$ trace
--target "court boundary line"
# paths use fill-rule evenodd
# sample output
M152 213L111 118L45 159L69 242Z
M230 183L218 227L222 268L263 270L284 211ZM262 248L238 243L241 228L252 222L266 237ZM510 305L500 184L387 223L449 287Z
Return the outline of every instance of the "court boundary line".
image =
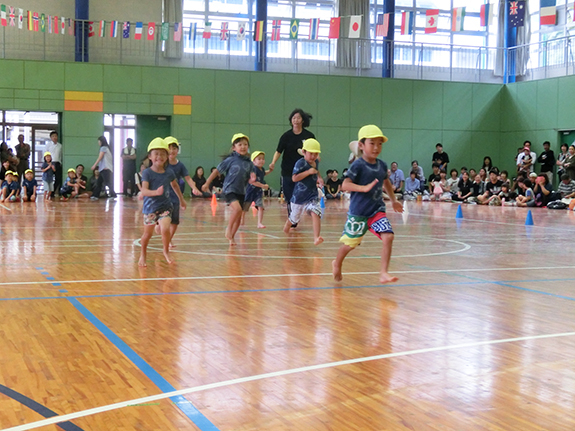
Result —
M563 337L575 336L575 332L564 332L562 333L536 335L502 339L471 342L447 346L442 346L391 353L332 362L272 372L222 381L184 389L168 393L154 395L98 407L49 419L38 421L5 429L1 431L24 431L92 415L119 409L137 404L142 404L177 396L181 396L204 391L250 382L306 372L326 369L366 362L392 358L466 348L472 348L490 345Z

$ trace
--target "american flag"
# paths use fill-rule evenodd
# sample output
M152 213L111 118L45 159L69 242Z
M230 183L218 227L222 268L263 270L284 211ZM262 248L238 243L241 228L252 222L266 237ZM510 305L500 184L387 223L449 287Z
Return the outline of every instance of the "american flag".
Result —
M376 32L375 36L377 37L381 36L386 38L388 31L387 27L386 22L388 23L388 18L389 20L388 13L387 15L386 13L384 18L384 14L378 14L378 17L376 25Z

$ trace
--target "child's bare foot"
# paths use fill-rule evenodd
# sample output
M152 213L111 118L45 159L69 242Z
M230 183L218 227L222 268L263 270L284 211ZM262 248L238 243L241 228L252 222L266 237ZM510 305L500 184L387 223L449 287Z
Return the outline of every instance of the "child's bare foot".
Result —
M165 258L167 263L172 265L173 261L170 257L168 252L163 252Z
M381 284L384 284L398 281L399 279L398 277L392 276L388 273L386 272L382 272L380 275L380 280L379 280Z
M170 250L171 249L177 248L175 247L177 246L171 243L169 245Z
M228 239L230 247L231 246L235 246L236 244L234 237L233 237L229 234L229 230L230 229L226 228L225 236L227 240Z
M320 236L314 240L314 245L316 245L316 246L324 242L324 239Z
M265 229L266 227L266 226L262 224L258 224L257 227L259 229Z
M334 280L340 282L338 281L342 281L342 275L341 266L337 266L336 261L337 260L333 260L332 263L332 272Z
M141 255L139 260L138 265L140 267L147 267L146 260L145 256Z

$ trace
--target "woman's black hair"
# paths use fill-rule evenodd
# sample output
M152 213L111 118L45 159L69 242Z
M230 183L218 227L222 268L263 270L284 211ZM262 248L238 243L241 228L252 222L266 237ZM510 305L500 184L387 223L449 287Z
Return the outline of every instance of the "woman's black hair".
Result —
M483 167L488 166L485 163L485 159L488 159L489 161L489 165L488 165L490 169L491 169L493 165L492 160L490 157L491 156L485 156L484 159L483 163Z
M198 170L201 169L202 169L203 173L202 175L205 176L205 171L203 167L202 166L198 166L195 171L194 177L196 178L200 178L198 176Z
M299 114L302 118L302 127L305 128L309 127L311 119L313 118L312 115L305 112L301 109L297 108L293 110L289 116L289 124L292 125L292 119L295 114Z
M419 166L418 161L417 160L413 160L411 163L412 166L414 162L415 163Z
M453 168L455 169L451 169L450 171L450 175L454 172L457 174L459 174L457 170L458 169Z
M100 146L103 146L110 147L110 146L105 136L104 137L103 135L99 137L98 140L100 142Z
M566 147L564 148L568 149L568 145L565 143L564 143L560 146L561 148Z

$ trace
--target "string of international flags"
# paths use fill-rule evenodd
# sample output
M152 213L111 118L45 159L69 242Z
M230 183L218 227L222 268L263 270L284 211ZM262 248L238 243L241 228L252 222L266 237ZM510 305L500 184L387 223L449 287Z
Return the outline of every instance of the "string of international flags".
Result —
M170 38L171 27L173 40L179 43L183 38L184 31L182 22L173 23L163 22L157 26L155 22L103 21L88 21L88 37L107 37L116 38L121 33L123 39L131 38L131 29L134 28L133 36L135 40L141 40L146 26L146 40L155 40L158 30L160 40L165 41ZM0 25L23 29L26 20L28 31L75 35L76 25L75 19L41 13L2 4L0 8ZM359 38L362 25L362 15L330 18L329 39L339 39L340 37ZM507 1L509 9L509 26L520 27L524 25L526 0ZM556 25L556 17L557 13L556 0L540 0L540 25ZM415 11L403 11L401 15L400 34L413 34L415 26ZM436 33L438 28L439 9L427 9L425 13L425 34ZM466 7L457 7L452 10L451 23L451 31L456 32L463 31ZM390 27L390 13L377 15L375 36L387 37ZM494 4L486 3L480 6L480 25L484 27L493 22ZM309 19L308 39L314 40L319 39L320 19ZM289 39L299 39L300 23L305 21L291 18L289 28ZM255 41L262 41L267 37L264 33L264 21L256 21L254 25L253 37ZM281 40L281 20L272 20L271 41ZM230 36L229 22L222 22L219 35L221 40L228 40ZM245 40L247 23L238 23L236 36L236 40ZM202 32L202 39L210 39L212 35L212 22L205 22ZM198 31L197 23L193 22L189 26L188 41L195 40ZM349 27L341 32L341 18L349 18ZM390 28L394 28L393 22Z

